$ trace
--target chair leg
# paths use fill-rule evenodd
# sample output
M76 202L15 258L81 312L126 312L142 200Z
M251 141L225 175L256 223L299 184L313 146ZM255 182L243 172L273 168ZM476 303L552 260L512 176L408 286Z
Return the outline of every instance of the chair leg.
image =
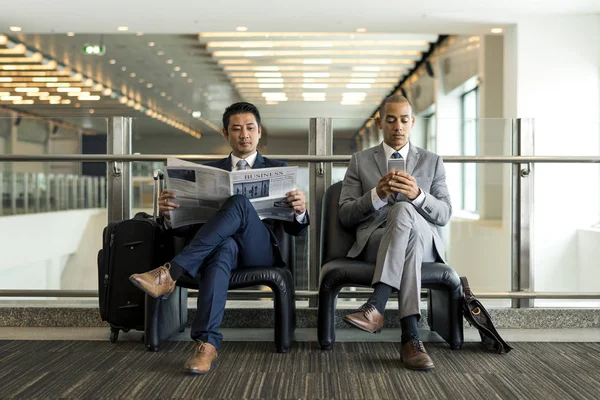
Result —
M428 317L430 328L437 333L450 345L451 349L461 349L464 340L463 331L462 311L460 299L453 299L449 290L431 289L429 294Z
M318 313L318 340L322 350L332 350L335 343L335 317L336 301L342 286L329 288L328 285L322 282L319 290Z
M271 287L274 297L274 342L278 353L288 353L291 347L293 335L293 316L294 312L293 308L294 297L293 288L289 287L287 280L283 279L279 284L274 284Z

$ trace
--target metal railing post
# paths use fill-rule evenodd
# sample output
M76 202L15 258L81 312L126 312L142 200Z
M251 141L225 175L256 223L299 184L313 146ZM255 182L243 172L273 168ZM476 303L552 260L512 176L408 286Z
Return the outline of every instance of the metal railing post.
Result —
M38 213L41 211L40 208L40 182L39 175L38 173L34 173L32 174L34 181L34 191L35 195L34 202L34 208L36 213Z
M11 176L11 190L10 194L11 208L11 215L16 215L17 211L16 197L17 185L17 173L12 171Z
M534 167L532 163L512 165L512 250L512 264L511 291L533 292L534 273L531 253L533 218L533 176ZM534 154L534 133L533 120L527 119L516 119L513 123L512 138L513 156L528 156ZM516 298L512 300L512 308L529 308L534 306L534 299Z
M24 214L28 214L29 212L29 173L25 172L23 175L23 210Z
M121 220L130 218L131 210L131 162L124 162L116 161L108 164L107 171L108 197L107 195L108 207L108 222ZM131 155L132 128L132 118L120 117L112 117L108 119L107 142L107 154L114 155Z
M309 290L318 290L320 271L320 233L322 200L326 190L331 184L332 163L328 162L318 162L309 164L310 195L309 193L309 213L311 220L309 235L309 261L308 282ZM331 118L311 118L309 128L309 155L332 156L333 127ZM317 303L315 298L311 298L309 301L309 307L316 307Z

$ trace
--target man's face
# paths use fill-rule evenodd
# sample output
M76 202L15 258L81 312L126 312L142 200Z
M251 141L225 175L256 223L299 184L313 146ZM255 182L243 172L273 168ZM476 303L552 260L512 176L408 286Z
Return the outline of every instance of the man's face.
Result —
M255 116L251 113L234 114L230 118L228 127L223 129L222 133L229 143L234 155L240 158L245 158L255 153L261 134L261 129L256 120Z
M398 150L403 147L409 140L410 134L415 122L415 118L412 114L411 105L407 102L402 102L398 103L386 103L384 107L384 113L377 120L377 125L383 132L384 142L396 150Z

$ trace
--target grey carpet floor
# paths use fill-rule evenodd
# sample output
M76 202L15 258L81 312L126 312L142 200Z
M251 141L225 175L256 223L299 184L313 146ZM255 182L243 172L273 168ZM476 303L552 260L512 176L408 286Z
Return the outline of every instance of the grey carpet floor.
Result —
M321 351L316 343L295 343L289 354L275 354L273 344L264 342L228 342L223 344L216 368L206 376L190 376L182 373L182 366L192 351L192 342L166 342L157 353L147 352L139 342L66 341L0 341L0 398L36 399L78 398L82 399L105 398L162 399L173 398L208 399L444 399L600 399L600 343L511 343L515 349L507 355L489 354L477 343L466 343L461 351L451 351L444 343L427 343L426 347L436 366L435 372L423 373L406 370L400 360L400 343L338 343L333 351Z

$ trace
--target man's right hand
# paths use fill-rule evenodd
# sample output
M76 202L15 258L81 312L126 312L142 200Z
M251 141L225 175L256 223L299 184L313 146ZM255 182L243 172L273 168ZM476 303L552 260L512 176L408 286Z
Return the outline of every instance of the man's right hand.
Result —
M376 188L377 194L381 200L385 199L390 195L394 193L391 189L390 185L390 181L394 179L395 172L391 171L386 174L380 179Z
M160 215L164 215L168 219L170 219L170 211L175 209L180 206L170 201L170 199L174 199L176 196L175 194L164 189L159 196L159 209Z

